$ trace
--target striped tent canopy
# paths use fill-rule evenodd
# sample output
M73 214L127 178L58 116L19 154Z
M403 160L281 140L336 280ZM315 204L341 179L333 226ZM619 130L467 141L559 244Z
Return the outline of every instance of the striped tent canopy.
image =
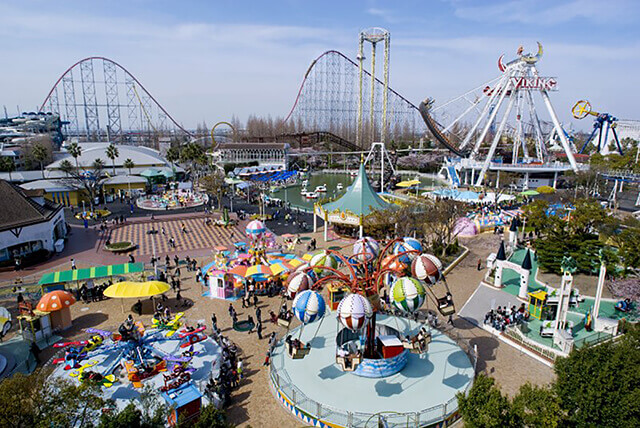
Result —
M141 272L145 269L143 263L129 263L103 266L47 273L42 276L38 283L40 285L45 285L95 279Z

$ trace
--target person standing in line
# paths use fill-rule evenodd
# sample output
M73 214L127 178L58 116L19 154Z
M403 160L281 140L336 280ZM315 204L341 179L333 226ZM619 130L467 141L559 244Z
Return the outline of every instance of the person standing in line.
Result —
M237 362L236 370L238 375L238 377L241 381L243 378L243 366L244 366L242 358L239 358Z

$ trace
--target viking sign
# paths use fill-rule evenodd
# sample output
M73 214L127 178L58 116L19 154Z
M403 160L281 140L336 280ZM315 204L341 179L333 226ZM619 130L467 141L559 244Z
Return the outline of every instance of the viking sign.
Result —
M557 82L556 78L552 77L541 77L538 76L534 77L511 77L510 80L511 86L513 89L536 90L553 91L557 91Z

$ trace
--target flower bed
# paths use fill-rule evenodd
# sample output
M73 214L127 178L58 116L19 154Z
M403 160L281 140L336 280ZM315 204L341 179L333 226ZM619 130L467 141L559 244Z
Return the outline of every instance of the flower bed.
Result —
M122 241L124 242L119 242L108 244L110 245L105 245L105 249L108 251L115 252L125 252L133 249L137 246L134 243L126 241Z

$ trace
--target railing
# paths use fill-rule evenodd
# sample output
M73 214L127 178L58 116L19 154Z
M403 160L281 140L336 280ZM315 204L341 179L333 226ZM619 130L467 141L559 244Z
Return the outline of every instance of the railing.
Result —
M269 374L272 385L277 391L272 392L281 394L294 406L299 410L316 419L320 419L340 426L352 428L372 428L378 426L378 417L384 417L388 427L420 427L429 426L444 421L452 422L457 420L458 402L455 396L443 404L415 412L403 412L383 411L376 413L353 412L333 407L316 401L310 398L292 382L283 366L284 356L280 358L272 358L269 368ZM475 372L477 363L477 354L476 349L457 333L452 330L444 332L457 343L470 358ZM474 383L470 382L464 390L465 395Z
M596 332L592 334L575 341L573 346L576 348L580 348L586 346L591 346L596 345L612 338L613 337L611 334L603 332Z
M559 355L560 357L559 351L557 352L528 338L516 327L509 327L502 333L507 337L517 343L524 348L549 360L553 363Z

